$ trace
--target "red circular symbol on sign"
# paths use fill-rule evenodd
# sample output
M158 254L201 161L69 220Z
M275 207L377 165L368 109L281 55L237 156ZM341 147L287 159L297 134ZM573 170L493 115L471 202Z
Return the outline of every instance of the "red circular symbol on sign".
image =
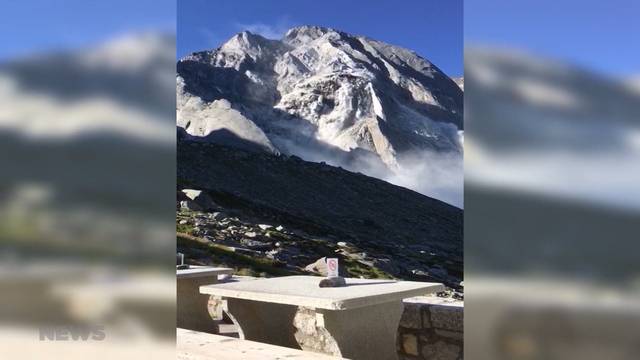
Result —
M329 267L331 270L335 270L336 268L336 261L329 261Z

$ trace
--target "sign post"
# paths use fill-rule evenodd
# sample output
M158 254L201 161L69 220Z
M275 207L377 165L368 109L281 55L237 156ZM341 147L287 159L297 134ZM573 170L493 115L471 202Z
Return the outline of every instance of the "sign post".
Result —
M318 287L341 287L346 286L346 280L339 275L339 265L338 258L326 258L327 277L321 280Z
M326 259L327 267L327 277L330 278L334 278L339 276L338 269L338 259L336 258L328 258Z

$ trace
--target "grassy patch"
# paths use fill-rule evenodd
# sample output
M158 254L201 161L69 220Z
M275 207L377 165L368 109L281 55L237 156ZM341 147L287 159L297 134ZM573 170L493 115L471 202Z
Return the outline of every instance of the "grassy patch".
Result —
M191 234L194 228L193 225L187 224L178 224L177 223L176 228L177 233L180 233Z
M216 264L223 266L234 268L237 275L256 276L263 276L261 277L274 276L299 275L304 273L301 271L295 271L276 266L273 260L253 257L235 252L230 248L226 246L209 242L203 239L182 233L177 233L177 242L178 246L188 248L195 248L206 251L209 254Z
M373 267L369 267L351 259L344 259L341 260L344 264L345 269L349 277L361 277L369 279L393 279L393 277L387 273L377 268Z

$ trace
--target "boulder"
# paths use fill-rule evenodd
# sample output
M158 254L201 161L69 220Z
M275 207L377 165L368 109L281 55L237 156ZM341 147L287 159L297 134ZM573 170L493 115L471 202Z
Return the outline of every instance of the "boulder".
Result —
M270 243L263 242L244 238L242 239L241 239L240 243L250 249L255 250L267 250L271 248L272 247Z
M204 192L200 190L190 189L183 189L182 192L189 200L198 206L204 211L211 211L216 210L220 208L220 206L216 204L210 196Z
M186 194L181 191L177 191L177 195L176 200L179 202L187 200L191 200L186 196Z
M304 270L317 273L323 276L327 276L328 274L326 262L326 257L322 257L313 263L306 266ZM340 263L338 268L338 272L339 276L344 276L346 275L346 271L342 263Z
M196 211L202 211L203 209L200 205L195 202L191 200L182 200L184 201L180 201L180 208L182 209Z
M319 287L323 288L324 287L342 287L346 286L346 280L342 277L334 277L332 278L326 278L322 279L319 283Z

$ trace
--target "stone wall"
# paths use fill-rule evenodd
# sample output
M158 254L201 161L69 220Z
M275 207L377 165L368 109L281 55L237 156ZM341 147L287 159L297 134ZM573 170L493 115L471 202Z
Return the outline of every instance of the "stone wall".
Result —
M405 300L405 308L398 331L398 352L400 360L436 359L441 360L455 360L463 358L463 302L454 300L435 297L418 297Z

